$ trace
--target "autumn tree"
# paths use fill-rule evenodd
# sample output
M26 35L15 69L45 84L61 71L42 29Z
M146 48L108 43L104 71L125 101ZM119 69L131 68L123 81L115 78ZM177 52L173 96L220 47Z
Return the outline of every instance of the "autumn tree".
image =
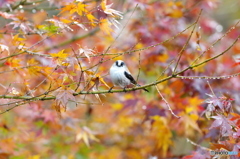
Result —
M63 158L79 158L149 159L172 158L198 159L227 157L232 159L239 158L240 140L240 108L240 82L239 73L240 52L239 1L229 2L218 0L158 1L154 0L128 0L124 1L90 0L47 1L15 0L2 0L0 4L0 100L0 128L1 132L0 149L0 158L22 159ZM119 59L123 60L140 86L130 86L125 89L115 87L109 90L113 85L109 76L109 69L115 61ZM216 152L227 152L226 157ZM225 11L230 9L234 15ZM143 89L150 90L146 93Z

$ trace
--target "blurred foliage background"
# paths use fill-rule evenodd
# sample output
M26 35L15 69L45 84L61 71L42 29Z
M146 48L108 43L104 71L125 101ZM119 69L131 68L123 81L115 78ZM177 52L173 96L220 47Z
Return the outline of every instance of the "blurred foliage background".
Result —
M229 76L239 72L240 42L233 42L239 37L240 33L238 22L240 15L240 1L208 0L184 0L174 1L142 0L96 1L80 0L76 1L68 0L61 1L55 0L43 1L19 0L2 0L0 4L0 106L1 113L0 120L0 159L45 159L49 158L56 159L138 159L193 158L197 159L210 158L209 150L221 150L236 151L240 150L239 136L240 76ZM180 72L192 64L201 55L196 64L223 52L229 47L228 52L202 65L177 74L184 77L173 77L161 83L147 87L150 93L141 90L109 93L103 92L113 85L109 78L109 69L114 62L119 59L124 60L135 79L143 86L165 78L172 75L176 67L176 72ZM96 96L90 92L100 91ZM223 129L228 129L227 134Z

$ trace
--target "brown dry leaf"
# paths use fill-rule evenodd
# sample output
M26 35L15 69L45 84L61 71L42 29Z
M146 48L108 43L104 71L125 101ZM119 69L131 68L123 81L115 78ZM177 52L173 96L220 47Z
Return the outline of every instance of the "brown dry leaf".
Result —
M62 87L56 91L57 93L55 102L54 106L56 111L57 111L60 116L61 116L61 112L64 111L66 111L66 108L69 101L75 102L76 100L74 96L73 95L74 91L71 89L66 87L64 88Z

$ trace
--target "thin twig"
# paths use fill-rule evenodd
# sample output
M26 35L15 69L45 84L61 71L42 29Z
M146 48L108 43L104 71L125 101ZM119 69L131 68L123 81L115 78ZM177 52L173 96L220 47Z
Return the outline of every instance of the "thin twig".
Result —
M78 83L77 84L77 88L76 86L75 90L76 92L79 87L81 82L81 80L83 73L82 67L80 62L74 49L72 47L72 50L76 59L81 71L80 77Z
M179 63L184 51L185 51L186 48L192 36L198 22L202 12L202 8L197 18L195 25L194 25L189 37L188 38L186 42L182 48L179 53L179 56L177 62L173 71L173 74L175 74L177 68Z
M202 56L212 48L214 47L212 46L214 46L225 37L227 36L225 35L227 35L234 29L235 29L240 22L240 20L232 27L224 34L218 39L214 42L212 43L210 47L209 47L196 58L191 64L192 65L193 65L198 61L199 61Z
M138 67L138 72L136 80L138 83L139 75L140 77L141 64L141 55L140 57L141 50L139 53Z
M240 73L236 73L231 75L217 76L178 76L180 75L176 76L176 78L187 79L214 79L212 80L221 79L226 79L235 77L240 75Z
M179 119L180 118L182 117L176 115L172 110L169 104L165 98L163 96L157 86L158 85L155 86L158 92L162 99L165 103L167 105L168 109L171 113L172 115Z
M166 67L160 74L157 78L156 81L157 81L162 77L160 76L164 76L163 75L166 71L173 63L175 60L171 60L173 61L170 61L168 65Z
M216 97L216 96L208 80L207 83L213 95Z
M188 138L187 137L187 142L188 142L197 147L199 147L204 150L211 151L211 149L204 147L192 141Z

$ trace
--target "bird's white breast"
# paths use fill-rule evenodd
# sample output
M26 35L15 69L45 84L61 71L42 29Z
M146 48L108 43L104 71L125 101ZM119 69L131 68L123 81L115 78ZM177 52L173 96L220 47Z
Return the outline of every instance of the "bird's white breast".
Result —
M130 84L131 83L129 79L127 78L126 77L124 73L125 69L123 68L115 67L111 67L110 70L110 76L112 81L115 86L119 86L123 88Z

